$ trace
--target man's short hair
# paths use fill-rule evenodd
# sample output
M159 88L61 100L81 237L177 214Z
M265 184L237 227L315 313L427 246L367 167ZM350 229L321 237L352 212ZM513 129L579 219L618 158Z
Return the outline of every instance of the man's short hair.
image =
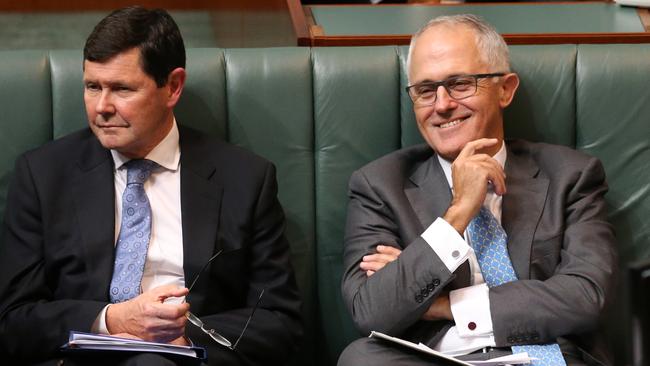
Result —
M476 36L476 41L477 47L484 63L492 68L491 72L510 72L510 63L508 47L504 40L494 27L480 17L470 14L459 14L461 15L442 16L432 19L412 36L407 61L407 70L410 75L410 65L413 50L418 37L426 31L431 28L439 26L454 26L463 25L473 30Z
M93 62L104 62L125 51L135 48L140 50L142 70L154 80L159 88L166 84L169 73L176 68L180 67L184 68L186 60L184 43L177 25L169 14L164 9L154 9L150 10L139 6L131 6L114 11L99 22L87 39L84 49L84 59Z

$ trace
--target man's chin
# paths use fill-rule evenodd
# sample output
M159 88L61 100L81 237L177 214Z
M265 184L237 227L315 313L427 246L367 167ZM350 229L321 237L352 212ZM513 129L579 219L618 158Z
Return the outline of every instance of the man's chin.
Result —
M443 143L441 144L430 144L433 149L438 155L446 160L450 161L454 161L457 157L465 144L455 144Z
M95 132L95 135L102 146L107 149L115 150L119 150L124 145L123 141L115 135L111 134L107 134L102 132L99 133Z

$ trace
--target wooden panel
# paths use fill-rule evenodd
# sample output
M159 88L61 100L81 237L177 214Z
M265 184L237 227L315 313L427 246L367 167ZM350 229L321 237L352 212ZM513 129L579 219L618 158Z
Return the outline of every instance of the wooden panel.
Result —
M48 0L0 0L0 11L16 11L27 12L50 11L68 11L91 10L111 10L135 4L133 0L96 0L92 1L84 0L60 0L56 1ZM138 0L138 4L148 8L185 9L286 9L285 0L185 0L181 1L175 0Z
M650 9L643 9L639 8L638 10L639 16L644 27L646 31L646 32L650 32Z
M286 0L287 5L291 18L293 26L294 31L296 35L297 41L297 46L311 46L311 39L307 21L306 16L306 12L310 12L307 8L303 9L300 0ZM313 19L311 19L311 23L313 24Z
M502 34L506 42L511 45L526 44L593 44L616 43L650 43L650 9L636 9L639 17L643 32L629 32L607 33L597 32L585 33L510 33ZM411 34L389 34L357 35L353 34L333 35L328 35L326 30L314 20L311 10L319 8L334 7L354 7L358 8L374 6L354 4L355 5L321 5L303 6L303 16L301 20L306 23L302 38L298 37L298 45L303 46L365 46L388 45L409 45ZM383 7L387 9L391 6L404 7L404 5L387 4L385 5L373 5ZM486 6L505 5L512 6L512 3L482 4ZM558 2L557 4L585 4L573 2ZM299 4L299 0L286 0L289 5L293 2ZM520 5L539 5L539 3L520 3ZM306 33L310 39L304 39ZM432 6L444 6L442 5L428 5ZM419 6L414 4L410 6Z

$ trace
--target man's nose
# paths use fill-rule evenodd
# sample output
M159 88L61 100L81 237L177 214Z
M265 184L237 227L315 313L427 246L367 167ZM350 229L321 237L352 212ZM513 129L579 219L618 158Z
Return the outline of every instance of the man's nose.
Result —
M443 113L448 111L457 107L457 101L451 97L445 87L441 85L436 91L436 99L434 103L434 108L437 113Z
M115 113L115 108L113 104L111 94L109 90L103 89L97 101L95 108L97 113L103 115L111 115Z

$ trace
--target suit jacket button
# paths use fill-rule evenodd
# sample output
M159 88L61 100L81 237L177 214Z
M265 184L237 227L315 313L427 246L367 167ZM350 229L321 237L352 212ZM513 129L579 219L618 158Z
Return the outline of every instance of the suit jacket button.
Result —
M423 296L420 294L419 294L415 296L415 301L418 303L422 303L423 300Z
M435 288L435 287L432 283L427 285L427 290L430 292L434 290Z
M420 294L423 296L427 296L428 294L427 288L421 288Z
M440 280L438 279L434 279L433 282L434 287L437 286L441 285L440 284Z

